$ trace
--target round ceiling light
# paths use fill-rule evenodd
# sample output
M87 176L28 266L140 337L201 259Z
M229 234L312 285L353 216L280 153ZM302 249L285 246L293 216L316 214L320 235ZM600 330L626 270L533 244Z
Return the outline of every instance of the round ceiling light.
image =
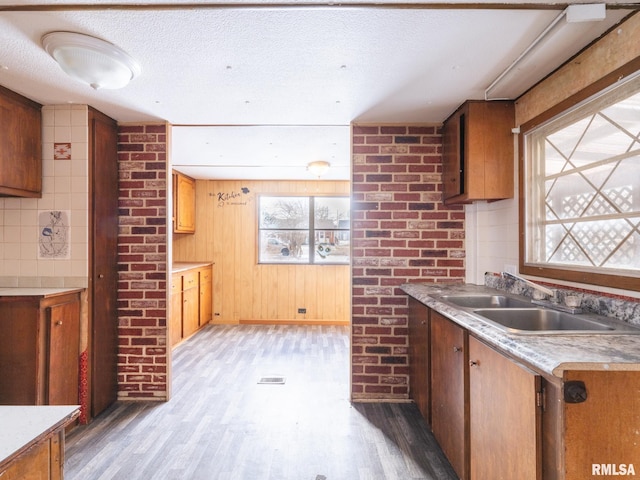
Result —
M130 81L141 73L141 68L137 61L117 46L101 39L87 35L71 32L52 32L42 36L42 43L45 50L53 57L63 70L71 77L87 84L96 89L117 89L126 86Z
M308 171L315 176L319 178L328 172L330 166L330 162L320 160L311 162L307 166Z

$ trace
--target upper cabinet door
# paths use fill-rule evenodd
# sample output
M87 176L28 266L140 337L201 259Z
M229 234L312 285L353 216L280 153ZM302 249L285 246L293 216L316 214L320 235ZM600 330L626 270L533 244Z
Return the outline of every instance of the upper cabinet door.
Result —
M174 196L173 199L174 210L173 215L173 229L174 233L195 233L195 193L196 183L194 179L174 170L173 177Z
M42 128L41 105L17 94L3 87L0 87L0 150L0 196L31 197L41 198L42 184Z

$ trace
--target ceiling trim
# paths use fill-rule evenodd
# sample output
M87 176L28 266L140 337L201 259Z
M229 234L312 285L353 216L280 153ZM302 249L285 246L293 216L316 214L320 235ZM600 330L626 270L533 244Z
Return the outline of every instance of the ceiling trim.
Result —
M275 2L253 3L228 2L224 3L209 1L190 3L150 2L142 4L114 3L104 3L82 4L77 3L57 4L0 5L0 12L85 11L118 10L127 11L151 11L174 10L215 9L301 9L325 8L340 9L433 10L443 9L457 10L564 10L572 3L471 3L441 2L399 3L390 1L372 2L360 2L356 0L338 3L328 2ZM640 10L640 3L605 3L607 9L627 9Z

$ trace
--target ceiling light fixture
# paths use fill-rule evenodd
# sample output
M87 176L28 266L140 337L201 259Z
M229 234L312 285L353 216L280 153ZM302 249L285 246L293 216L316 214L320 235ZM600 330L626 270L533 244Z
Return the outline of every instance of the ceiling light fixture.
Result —
M329 162L320 160L321 161L317 161L311 162L307 165L307 169L310 173L319 178L327 173L328 169L329 171L330 164Z
M89 85L95 89L117 89L126 86L130 81L141 73L141 68L137 61L117 46L102 39L78 33L57 31L46 34L42 37L43 48L56 60L64 72L73 78Z

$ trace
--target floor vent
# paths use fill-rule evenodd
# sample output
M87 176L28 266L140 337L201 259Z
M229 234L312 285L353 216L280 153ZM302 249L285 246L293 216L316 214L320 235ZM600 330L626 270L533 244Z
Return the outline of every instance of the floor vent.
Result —
M258 382L258 384L285 384L285 377L281 376L269 376L267 377L261 377Z

